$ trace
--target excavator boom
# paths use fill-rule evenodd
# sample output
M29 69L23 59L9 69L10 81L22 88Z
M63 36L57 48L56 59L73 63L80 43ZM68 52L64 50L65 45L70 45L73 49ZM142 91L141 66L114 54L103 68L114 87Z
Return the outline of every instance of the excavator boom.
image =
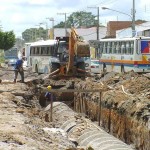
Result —
M73 73L75 72L74 68L75 70L74 65L74 59L75 55L77 57L90 57L90 47L89 43L86 42L82 40L81 39L78 35L75 29L73 28L71 28L71 32L69 38L69 59L67 69L67 73L70 74L68 73Z

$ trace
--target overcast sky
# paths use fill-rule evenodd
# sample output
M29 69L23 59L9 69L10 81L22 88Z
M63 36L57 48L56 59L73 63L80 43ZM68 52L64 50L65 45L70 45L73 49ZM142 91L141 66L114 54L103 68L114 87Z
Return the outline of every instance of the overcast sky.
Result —
M133 0L0 0L0 26L3 31L9 31L13 30L17 37L20 37L22 32L29 28L38 28L39 23L43 22L47 22L49 29L53 23L46 19L48 16L49 18L53 17L55 21L53 22L57 25L60 21L64 21L65 15L58 15L58 13L66 13L67 15L68 16L74 12L79 11L84 11L91 12L94 14L92 15L97 15L97 9L87 8L92 6L95 7L99 7L100 13L100 21L104 26L109 21L131 20L131 17L128 16L131 15L131 10L133 6ZM135 0L135 8L136 10L135 19L141 19L145 20L150 21L150 1L148 0ZM124 15L110 10L102 10L101 7L106 7L126 13L128 15ZM41 27L46 27L46 24Z

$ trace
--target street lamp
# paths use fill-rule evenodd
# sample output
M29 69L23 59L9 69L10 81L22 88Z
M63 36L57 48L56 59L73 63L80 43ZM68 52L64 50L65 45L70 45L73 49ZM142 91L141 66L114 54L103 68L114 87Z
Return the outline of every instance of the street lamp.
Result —
M67 36L67 29L66 18L66 14L68 13L56 13L59 15L65 15L65 36Z
M96 8L97 10L97 40L99 40L99 7L87 7L90 8Z
M132 16L126 13L116 10L105 7L100 7L105 10L107 10L105 9L113 11L126 15L130 17L132 21L132 27L131 25L132 31L132 37L134 37L135 33L135 10L133 6L133 9ZM133 1L133 5L134 7L134 3Z
M40 25L44 25L45 23L46 27L46 40L48 37L48 27L47 22L41 22Z
M48 19L50 21L52 21L52 39L54 39L54 18L50 17L52 18L45 18Z

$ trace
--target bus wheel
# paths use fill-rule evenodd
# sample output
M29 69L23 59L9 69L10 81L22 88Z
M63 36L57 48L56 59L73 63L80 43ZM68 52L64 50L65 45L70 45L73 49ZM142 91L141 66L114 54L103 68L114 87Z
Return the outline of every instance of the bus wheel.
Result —
M35 72L38 73L38 68L36 63L35 70Z
M121 73L125 73L124 65L121 65Z
M103 73L106 74L107 72L106 64L104 62L103 67Z

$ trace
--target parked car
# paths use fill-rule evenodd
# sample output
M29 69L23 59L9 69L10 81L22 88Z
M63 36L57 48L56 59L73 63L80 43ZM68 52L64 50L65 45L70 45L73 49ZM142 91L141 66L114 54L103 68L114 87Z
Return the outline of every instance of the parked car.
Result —
M98 73L96 74L100 73L100 64L99 60L91 60L91 73Z
M13 57L9 56L5 56L5 63L9 65L7 66L14 66L16 62L18 59L18 57L15 57L11 56Z

